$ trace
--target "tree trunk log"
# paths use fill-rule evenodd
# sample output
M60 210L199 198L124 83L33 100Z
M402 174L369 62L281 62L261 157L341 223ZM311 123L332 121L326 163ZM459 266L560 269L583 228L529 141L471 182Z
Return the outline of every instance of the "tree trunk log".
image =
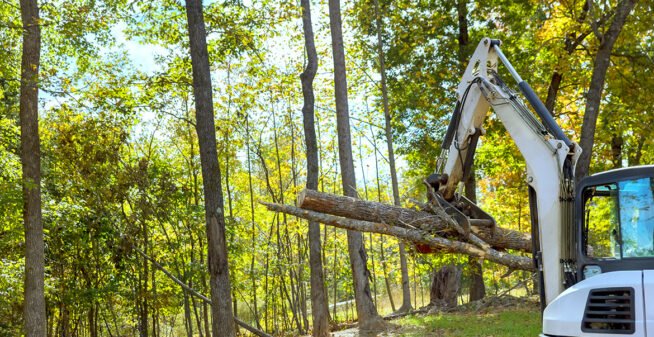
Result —
M441 308L452 308L457 306L457 296L460 289L460 281L462 274L461 268L451 264L444 266L438 270L434 270L432 277L432 283L430 291L430 306Z
M436 214L389 205L381 203L368 201L309 190L303 190L298 197L298 204L300 208L317 212L329 214L350 219L379 223L424 231L441 236L446 235L456 235L455 229L456 224L453 219L443 212L442 214ZM511 249L526 252L531 252L531 239L529 235L521 232L497 227L492 229L479 224L483 226L474 226L477 222L471 221L472 226L471 231L493 248L502 250Z
M468 267L470 271L469 275L470 279L469 296L469 301L475 301L480 300L484 298L486 293L484 281L483 277L482 262L472 257L468 257Z
M534 269L531 257L518 256L513 255L490 248L485 249L469 243L451 240L437 236L423 230L390 225L346 218L299 208L294 206L277 204L264 202L260 202L270 210L284 213L292 215L312 221L316 221L328 225L345 229L363 232L369 232L394 236L398 238L419 244L425 245L444 252L459 253L477 257L489 260L499 264L505 265L513 269L533 271Z

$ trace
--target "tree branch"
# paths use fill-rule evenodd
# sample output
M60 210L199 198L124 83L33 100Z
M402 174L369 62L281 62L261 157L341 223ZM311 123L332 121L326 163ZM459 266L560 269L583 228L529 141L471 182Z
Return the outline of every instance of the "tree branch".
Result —
M481 258L516 269L523 270L534 271L532 259L528 257L517 256L495 250L491 248L485 250L471 244L458 241L454 241L440 237L431 235L425 231L364 221L345 218L307 210L292 206L263 202L259 202L270 210L280 212L332 226L350 230L375 233L389 235L412 242L425 245L447 252L464 254Z

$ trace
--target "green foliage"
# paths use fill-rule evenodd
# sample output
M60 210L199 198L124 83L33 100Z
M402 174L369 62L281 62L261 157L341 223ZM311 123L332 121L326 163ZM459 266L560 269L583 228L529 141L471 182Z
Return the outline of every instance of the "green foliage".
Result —
M99 327L100 335L131 336L143 329L173 335L198 334L208 311L137 252L142 251L202 294L209 295L201 173L195 125L184 3L167 0L146 2L61 0L42 4L44 46L41 73L41 115L43 217L46 233L46 281L48 312L56 335L71 335L75 324L82 322L77 334L88 333L90 323ZM305 183L304 143L300 112L302 100L298 77L304 64L298 5L294 3L223 1L206 3L205 14L214 89L219 158L225 202L230 269L237 316L270 332L296 332L308 328L302 320L310 291L305 221L267 212L257 201L293 202ZM465 59L484 35L502 39L505 53L543 99L554 69L564 75L555 108L555 117L572 135L579 132L592 58L599 42L590 30L589 20L605 14L612 2L599 6L584 19L582 2L546 3L535 1L467 1L469 42L459 50L456 1L379 1L394 137L398 149L402 197L425 198L421 179L432 172L456 97L454 93ZM0 336L20 335L22 302L23 244L21 177L18 110L21 28L17 1L0 2L0 236ZM628 164L649 163L654 159L649 133L651 97L652 73L652 4L640 2L615 47L600 118L592 168L597 171ZM359 196L390 203L390 187L382 125L374 2L370 0L343 3L346 56ZM524 162L498 121L491 114L478 150L476 171L480 203L503 227L530 231ZM326 3L318 1L314 8L314 25L320 66L315 83L321 190L338 194L341 188L334 118L331 54ZM330 303L351 301L353 293L344 231L323 227L324 266ZM365 235L373 290L379 304L387 300L386 279L394 293L401 283L396 239ZM443 254L426 256L409 253L409 273L417 306L424 302L432 270L446 263L461 263L461 256ZM518 309L478 318L493 335L521 335L524 331L510 322L524 319L529 336L538 334L538 314ZM405 321L454 336L479 335L469 329L472 316L445 315ZM507 269L484 262L485 281L491 292L499 292L529 277L519 272L502 279ZM155 50L152 71L140 70L130 45ZM587 34L576 49L566 51L566 37ZM354 319L350 303L337 311L338 321Z

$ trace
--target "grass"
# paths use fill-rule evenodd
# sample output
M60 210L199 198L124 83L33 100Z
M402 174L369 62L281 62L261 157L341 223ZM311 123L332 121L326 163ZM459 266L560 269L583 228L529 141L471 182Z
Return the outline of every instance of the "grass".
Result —
M392 322L402 327L395 332L388 334L394 336L411 336L474 337L519 337L523 336L536 337L541 331L541 316L539 310L531 306L524 308L497 309L493 312L476 313L472 312L461 312L419 316L412 316Z

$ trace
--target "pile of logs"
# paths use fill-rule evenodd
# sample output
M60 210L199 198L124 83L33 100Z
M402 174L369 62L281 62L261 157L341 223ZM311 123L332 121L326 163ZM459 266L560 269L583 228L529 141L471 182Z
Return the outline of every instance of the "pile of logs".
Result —
M507 266L511 269L534 271L532 257L516 255L517 253L531 253L531 239L529 235L521 232L489 225L487 220L470 220L470 229L464 229L434 201L424 204L415 201L415 209L401 207L309 190L304 190L299 194L297 206L262 202L269 210L283 213L345 229L389 235L413 243L420 251L428 248L432 251L438 251L464 254L484 259ZM516 254L510 254L509 250Z

